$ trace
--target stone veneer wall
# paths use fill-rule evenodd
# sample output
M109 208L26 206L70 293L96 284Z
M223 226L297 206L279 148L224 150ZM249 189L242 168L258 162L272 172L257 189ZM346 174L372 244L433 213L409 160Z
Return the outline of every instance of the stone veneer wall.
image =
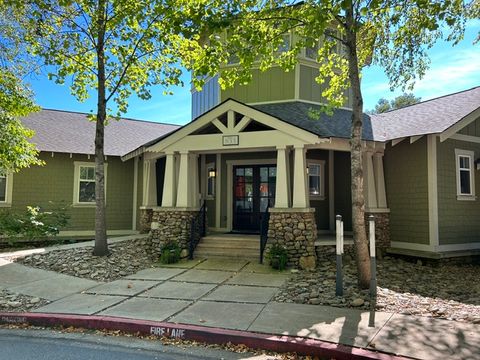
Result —
M191 220L198 214L198 211L178 210L173 209L169 210L161 209L163 210L153 210L151 229L149 239L151 242L152 252L155 256L159 256L161 254L161 250L165 243L172 241L177 242L182 250L181 256L184 257L188 256L189 250Z
M153 210L149 208L142 208L144 209L140 209L140 225L139 230L141 234L145 234L149 232L151 228L151 224L152 220Z
M375 222L375 238L376 248L384 250L390 247L391 240L390 239L390 213L365 213L366 226L367 234L367 239L369 235L369 216L374 214Z
M314 209L305 209L305 212L287 212L287 209L280 211L276 211L273 208L270 213L268 236L267 246L278 243L286 248L288 252L288 266L297 267L304 269L314 269L316 264L315 241L317 237L317 232Z

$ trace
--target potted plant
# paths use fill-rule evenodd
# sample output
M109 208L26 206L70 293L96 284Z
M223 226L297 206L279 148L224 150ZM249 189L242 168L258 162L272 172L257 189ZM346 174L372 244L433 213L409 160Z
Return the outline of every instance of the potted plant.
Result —
M286 267L288 259L288 254L286 248L277 243L272 245L268 251L267 256L270 266L275 269L280 270L284 270Z
M179 246L176 242L167 242L163 247L161 252L160 261L161 263L166 264L170 264L178 262L180 259L181 250Z

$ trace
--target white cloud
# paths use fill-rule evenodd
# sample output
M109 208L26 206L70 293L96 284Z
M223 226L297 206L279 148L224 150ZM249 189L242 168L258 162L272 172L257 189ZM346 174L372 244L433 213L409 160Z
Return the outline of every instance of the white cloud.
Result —
M444 61L440 62L435 61L438 59L432 60L431 68L427 71L425 77L417 82L414 88L415 93L425 99L435 97L476 86L480 85L480 48L475 48L456 51L452 51L447 54L443 54Z

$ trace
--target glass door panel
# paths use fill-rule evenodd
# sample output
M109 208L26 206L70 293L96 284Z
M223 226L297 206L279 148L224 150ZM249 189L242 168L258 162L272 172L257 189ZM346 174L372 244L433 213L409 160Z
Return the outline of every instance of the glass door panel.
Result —
M233 231L259 233L261 219L268 207L274 207L276 178L276 165L255 165L253 166L238 166L234 167L234 180L235 178L234 188Z

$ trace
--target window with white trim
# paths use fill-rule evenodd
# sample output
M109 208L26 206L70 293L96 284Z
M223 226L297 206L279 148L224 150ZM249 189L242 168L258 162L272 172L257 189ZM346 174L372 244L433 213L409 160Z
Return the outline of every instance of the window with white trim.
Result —
M313 45L311 46L307 46L305 49L305 57L316 61L318 57L319 46L318 41L315 41Z
M309 194L311 199L317 199L321 200L325 198L325 161L321 160L309 160L307 164L308 168L308 176Z
M455 149L456 165L457 195L458 199L471 199L475 197L474 169L474 152L465 150Z
M278 53L282 53L290 51L291 41L290 33L287 34L282 34L282 42L277 51Z
M0 202L2 203L6 203L7 201L7 176L5 175L0 174Z
M212 199L215 197L216 179L216 174L215 165L214 163L210 163L206 165L207 173L206 192L206 196L208 199Z
M74 176L75 180L74 187L74 198L73 203L77 205L95 205L95 164L92 162L74 162L75 168L75 172ZM104 174L105 180L105 193L106 195L107 173L107 164L105 164Z

